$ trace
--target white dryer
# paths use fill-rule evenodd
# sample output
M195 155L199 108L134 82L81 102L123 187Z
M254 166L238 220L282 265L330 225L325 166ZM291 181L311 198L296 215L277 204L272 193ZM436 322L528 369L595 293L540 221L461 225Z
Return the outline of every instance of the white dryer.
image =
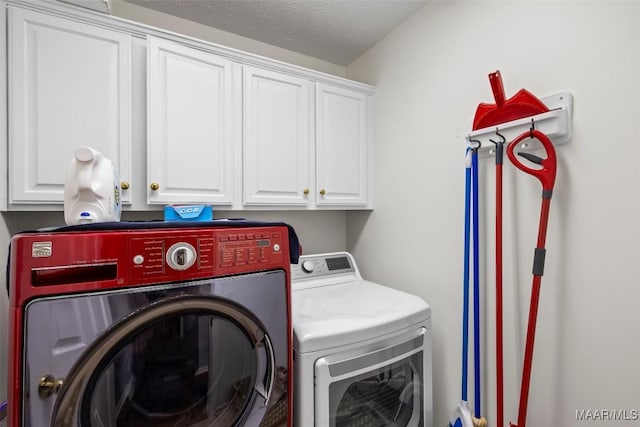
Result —
M363 279L351 254L341 252L301 256L298 265L292 265L292 314L294 335L294 424L298 427L314 426L319 427L433 427L431 313L429 305L419 297Z

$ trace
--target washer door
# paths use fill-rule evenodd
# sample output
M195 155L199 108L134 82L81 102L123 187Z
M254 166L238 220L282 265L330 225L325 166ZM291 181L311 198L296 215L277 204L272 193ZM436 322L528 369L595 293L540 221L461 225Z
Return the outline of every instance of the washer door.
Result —
M260 322L249 312L239 305L224 299L199 296L181 296L163 300L138 311L115 324L91 344L66 377L53 410L52 425L69 427L115 425L120 427L148 425L157 426L171 426L214 425L219 426L258 425L264 414L274 382L275 361L273 347Z

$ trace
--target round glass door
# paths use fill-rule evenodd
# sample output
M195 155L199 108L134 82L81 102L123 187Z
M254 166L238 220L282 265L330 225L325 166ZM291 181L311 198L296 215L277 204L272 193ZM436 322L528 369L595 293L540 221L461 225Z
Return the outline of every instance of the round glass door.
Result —
M240 306L225 300L199 296L181 296L152 304L117 323L92 344L67 377L55 405L53 416L53 426L94 426L115 425L119 427L140 426L189 426L212 425L223 427L240 425L258 409L266 406L274 379L274 356L273 349L264 329L254 317Z

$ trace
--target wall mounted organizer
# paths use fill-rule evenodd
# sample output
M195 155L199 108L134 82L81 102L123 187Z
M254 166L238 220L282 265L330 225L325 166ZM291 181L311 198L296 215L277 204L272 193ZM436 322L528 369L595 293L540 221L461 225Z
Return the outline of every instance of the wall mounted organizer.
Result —
M550 111L540 114L504 123L497 126L475 130L466 135L466 142L477 140L481 142L480 155L485 156L494 155L494 145L491 140L497 141L496 129L505 137L507 144L520 134L530 129L532 125L537 129L547 135L556 146L568 142L572 136L572 118L573 96L566 91L540 98L542 102L548 107ZM531 151L540 148L541 144L535 139L523 141L519 151Z

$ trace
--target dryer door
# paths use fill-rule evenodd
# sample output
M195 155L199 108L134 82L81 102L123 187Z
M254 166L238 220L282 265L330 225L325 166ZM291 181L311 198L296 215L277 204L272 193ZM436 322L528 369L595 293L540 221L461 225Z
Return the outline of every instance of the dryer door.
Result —
M425 380L426 349L428 340L426 328L420 328L396 339L380 342L375 348L362 351L353 350L340 354L323 357L315 362L315 420L318 427L386 426L409 427L421 427L430 426L430 422L425 422L425 401L428 397Z
M162 300L136 312L116 323L90 345L65 378L53 410L52 425L73 427L111 425L124 426L190 426L200 425L233 426L258 426L263 417L274 382L275 372L274 349L264 327L252 314L241 306L228 300L209 296L185 295Z

